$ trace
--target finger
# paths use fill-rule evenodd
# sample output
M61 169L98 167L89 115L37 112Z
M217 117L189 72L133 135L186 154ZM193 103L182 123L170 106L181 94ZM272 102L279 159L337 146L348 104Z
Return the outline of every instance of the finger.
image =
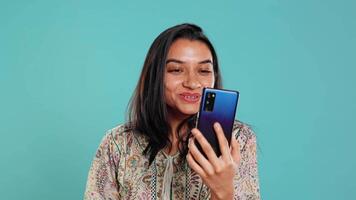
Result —
M229 148L228 141L227 141L222 128L220 124L217 122L215 122L214 125L214 129L217 136L220 148L221 153L223 157L227 158L231 157L230 154L230 150Z
M191 132L193 133L195 139L197 140L208 159L214 167L214 168L218 168L220 166L218 157L217 157L215 152L208 141L206 139L203 135L198 129L194 128ZM195 145L194 145L195 147L197 146ZM199 149L198 150L200 153Z
M231 142L231 155L235 163L238 164L240 161L240 156L241 158L240 151L240 145L238 141L235 137L232 137Z
M211 164L204 156L199 150L195 144L193 139L190 139L189 142L188 146L190 154L191 154L194 159L201 167L207 174L211 174L214 173L214 170L212 165Z
M190 152L189 151L186 157L188 164L190 167L191 168L198 174L203 178L207 177L206 176L206 173L204 171L200 166L194 159Z

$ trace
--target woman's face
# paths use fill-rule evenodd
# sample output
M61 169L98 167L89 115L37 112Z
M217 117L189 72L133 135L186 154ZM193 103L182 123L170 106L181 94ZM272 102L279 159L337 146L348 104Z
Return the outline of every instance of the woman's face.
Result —
M168 106L168 110L170 114L177 115L185 117L197 113L199 110L200 101L203 87L214 87L214 81L213 59L210 50L206 44L200 41L184 39L177 39L171 46L167 56L165 72L164 78L165 100Z

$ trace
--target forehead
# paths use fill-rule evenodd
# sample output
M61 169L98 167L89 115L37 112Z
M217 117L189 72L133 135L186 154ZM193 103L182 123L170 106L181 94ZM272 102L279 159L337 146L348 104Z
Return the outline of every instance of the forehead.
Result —
M204 42L198 40L180 39L176 39L178 40L174 41L170 48L168 52L167 59L175 59L180 60L184 62L201 62L199 61L210 59L212 62L212 56L211 52L209 48Z

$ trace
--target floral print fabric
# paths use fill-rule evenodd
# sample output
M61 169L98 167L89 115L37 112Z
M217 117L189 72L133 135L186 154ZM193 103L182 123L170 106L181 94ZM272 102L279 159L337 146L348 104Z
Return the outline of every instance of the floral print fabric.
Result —
M148 158L141 154L148 143L146 136L135 133L131 130L126 129L124 125L120 125L108 131L103 138L92 162L87 181L86 189L84 195L84 200L101 199L110 199L114 200L123 199L162 199L163 187L163 178L168 159L173 159L173 177L171 185L171 192L170 199L210 199L210 193L209 189L203 182L199 175L189 168L185 160L180 159L179 153L173 156L166 155L163 150L158 153L153 163L149 165ZM250 127L236 120L233 129L233 134L238 140L240 144L241 162L235 175L234 180L235 191L234 199L239 200L256 200L260 199L256 152L256 138Z

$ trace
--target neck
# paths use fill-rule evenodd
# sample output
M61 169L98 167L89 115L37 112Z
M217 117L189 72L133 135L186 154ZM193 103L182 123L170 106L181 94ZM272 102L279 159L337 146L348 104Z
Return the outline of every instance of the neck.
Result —
M169 138L171 142L172 146L171 147L166 149L165 151L168 155L172 155L176 153L177 153L178 149L179 142L178 133L178 127L183 121L189 117L190 116L173 113L169 111L168 114L168 122L170 126L171 129L169 133ZM184 124L180 131L184 133L187 127L186 126Z

